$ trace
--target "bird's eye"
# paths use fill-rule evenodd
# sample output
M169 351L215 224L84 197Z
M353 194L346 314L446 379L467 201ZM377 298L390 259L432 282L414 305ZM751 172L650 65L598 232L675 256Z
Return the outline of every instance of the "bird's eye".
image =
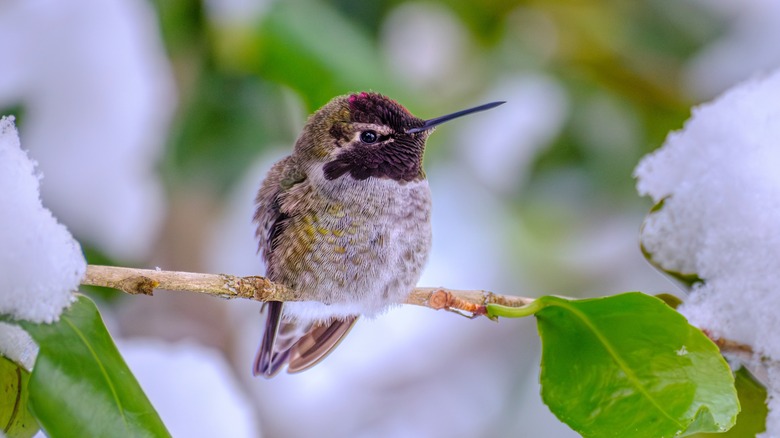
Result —
M369 130L361 132L360 137L361 142L365 143L366 144L371 144L375 143L378 139L379 137L376 132L371 130Z

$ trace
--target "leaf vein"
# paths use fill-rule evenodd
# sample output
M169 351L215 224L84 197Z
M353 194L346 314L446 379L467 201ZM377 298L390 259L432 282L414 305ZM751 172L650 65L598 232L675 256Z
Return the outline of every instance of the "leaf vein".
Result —
M582 321L594 334L617 364L620 369L624 372L628 379L645 398L650 401L653 406L668 419L680 427L681 431L685 426L678 420L674 418L658 403L641 383L640 379L634 373L631 368L622 358L606 337L596 326L592 324L588 317L564 300L560 301L556 300L560 306L568 310Z
M130 429L128 420L120 398L119 397L113 382L98 356L86 337L78 327L78 326L71 322L69 318L63 315L62 318L65 323L73 330L82 341L90 353L97 364L110 390L116 404L121 417L125 425L126 430Z

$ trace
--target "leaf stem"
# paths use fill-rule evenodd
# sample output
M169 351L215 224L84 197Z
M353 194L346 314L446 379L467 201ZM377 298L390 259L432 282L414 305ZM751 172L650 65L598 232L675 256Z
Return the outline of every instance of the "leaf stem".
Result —
M545 307L543 300L530 300L527 304L519 307L514 307L498 304L490 304L486 305L486 313L489 318L503 317L510 318L520 318L533 315L544 307Z

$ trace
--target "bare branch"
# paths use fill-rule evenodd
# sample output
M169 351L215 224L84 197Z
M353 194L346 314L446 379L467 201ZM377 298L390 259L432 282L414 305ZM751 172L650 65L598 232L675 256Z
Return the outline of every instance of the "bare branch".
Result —
M239 298L261 301L295 301L316 300L316 298L291 289L260 276L241 277L224 274L210 274L155 270L93 265L89 265L81 284L106 287L122 290L126 293L152 295L154 289L178 291L189 291L228 299ZM485 290L455 290L428 287L413 289L405 303L437 309L452 310L470 316L485 315L485 305L493 303L516 307L524 306L534 300L530 298L500 295Z
M224 274L211 274L141 269L93 265L88 265L86 273L80 284L113 288L132 294L152 295L155 289L178 291L189 291L229 299L240 298L258 301L295 301L316 300L316 298L275 283L262 276L241 277ZM431 308L437 310L446 309L471 318L486 314L486 304L499 304L512 307L521 307L534 302L533 298L499 295L489 291L479 290L452 290L444 288L423 287L414 289L404 303ZM708 331L703 332L716 343L723 353L746 361L756 357L750 346L715 337Z

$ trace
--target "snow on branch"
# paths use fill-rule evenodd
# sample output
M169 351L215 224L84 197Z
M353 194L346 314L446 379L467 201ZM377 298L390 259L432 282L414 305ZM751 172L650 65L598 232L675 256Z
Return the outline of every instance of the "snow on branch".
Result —
M780 76L778 71L762 77L757 77L733 88L713 101L695 108L683 129L668 136L663 147L643 159L635 170L638 193L649 196L659 205L645 221L641 237L643 247L656 265L668 271L702 279L693 285L691 292L679 310L694 325L705 329L712 338L727 338L747 347L743 352L732 356L752 366L766 369L770 412L765 436L780 436L780 295L776 292L780 278L780 234L777 229L780 219Z

